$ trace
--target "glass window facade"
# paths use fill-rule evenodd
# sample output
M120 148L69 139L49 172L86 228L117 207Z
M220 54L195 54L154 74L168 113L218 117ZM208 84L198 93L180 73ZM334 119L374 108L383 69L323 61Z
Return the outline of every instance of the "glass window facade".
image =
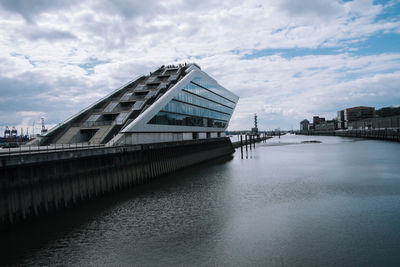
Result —
M237 102L238 98L227 91L217 83L213 80L209 79L204 79L201 77L194 77L194 80L193 78L192 83L200 86L207 89L207 90L211 91L216 94L221 96L235 103Z
M121 98L121 101L125 101L129 100L129 99L132 95L134 93L130 92L125 93Z
M92 114L87 120L87 122L92 122L97 121L97 120L100 116L100 114Z
M206 108L200 107L187 103L180 102L173 100L165 106L162 110L163 111L174 113L204 117L217 119L224 120L228 121L230 117L230 114L220 112L211 110Z
M134 104L132 109L135 110L140 110L141 109L144 102L145 101L136 101Z
M206 127L221 128L225 128L227 125L227 121L222 121L214 119L208 118L197 117L186 115L177 114L165 112L160 112L148 123L153 124L169 125L186 126Z
M216 94L211 91L204 88L196 84L192 83L191 83L184 87L184 90L200 96L210 100L214 101L232 108L234 108L236 104L235 102L231 101L226 98L219 96L221 95Z
M216 86L215 86L210 90L192 82L185 86L179 94L164 107L163 107L161 111L149 121L149 124L170 125L220 128L226 128L229 120L232 114L237 101L234 97L228 98L229 94L223 89L215 90ZM215 91L224 93L224 95L216 93ZM200 84L201 80L197 79Z
M104 110L104 112L112 112L114 108L118 105L118 102L112 102L108 104L108 105Z
M191 104L203 107L217 111L223 112L229 114L229 116L232 112L232 107L229 107L214 101L214 100L207 99L186 91L181 91L174 99L187 103L191 103Z
M158 91L149 91L145 97L146 98L148 99L154 96L157 92Z
M129 114L128 112L123 112L121 113L117 116L116 121L115 119L117 125L119 125L123 124L123 123Z

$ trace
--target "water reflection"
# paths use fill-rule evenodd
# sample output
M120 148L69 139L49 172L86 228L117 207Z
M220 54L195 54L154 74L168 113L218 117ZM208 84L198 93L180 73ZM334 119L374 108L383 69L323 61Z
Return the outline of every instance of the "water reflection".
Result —
M198 166L163 178L136 189L106 197L41 221L12 233L2 233L2 248L9 262L17 262L29 265L160 265L311 266L398 266L400 259L398 252L400 248L400 166L400 144L396 143L334 137L286 136L269 140L248 151L248 159L241 159L239 149L232 160ZM322 143L301 143L315 139Z

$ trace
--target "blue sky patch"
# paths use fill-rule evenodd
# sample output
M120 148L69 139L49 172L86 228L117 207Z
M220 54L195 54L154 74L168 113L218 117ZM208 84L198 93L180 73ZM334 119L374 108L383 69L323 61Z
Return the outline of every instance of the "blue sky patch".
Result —
M366 55L386 53L400 53L400 35L393 33L388 34L380 34L372 36L368 39L350 47L351 48L355 48L358 49L352 53L356 54L361 55Z
M79 67L85 69L89 75L94 73L94 67L98 65L109 63L112 61L108 60L99 60L96 58L90 58L88 62L83 64L78 64Z
M273 49L255 50L254 49L252 53L244 55L241 59L246 59L246 60L275 55L278 55L287 59L289 59L300 56L315 55L330 55L339 54L339 52L337 48L319 48L315 49L303 48L295 48L293 49Z

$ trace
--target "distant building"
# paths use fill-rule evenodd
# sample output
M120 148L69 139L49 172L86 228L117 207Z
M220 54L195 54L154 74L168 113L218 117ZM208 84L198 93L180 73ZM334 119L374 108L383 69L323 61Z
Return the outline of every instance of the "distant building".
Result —
M376 110L376 115L380 117L387 117L396 116L400 115L400 107L383 107L383 108Z
M371 118L357 121L349 122L349 129L357 130L368 129L400 129L400 115L396 115L398 116L379 117Z
M379 113L382 117L388 117L392 115L400 114L400 107L396 108L392 107L383 108L375 112L375 107L361 106L349 108L337 112L337 119L327 120L323 117L313 116L313 123L308 123L307 127L309 131L334 131L338 129L370 129L376 127L382 128L383 126L387 128L396 128L398 124L395 118L388 120L375 120L376 113ZM304 119L300 124L300 131L304 131L306 122Z
M344 113L344 110L341 110L337 112L337 129L343 129L347 128L345 124L346 121Z
M352 121L356 121L364 119L371 118L375 117L375 107L359 106L357 107L349 108L345 109L344 113L346 121L350 122Z
M344 110L344 119L345 117L344 125L344 129L352 129L353 127L351 122L359 121L361 120L373 118L375 117L375 108L373 107L362 106L358 106L356 107L348 108Z
M325 121L325 118L324 117L314 116L313 117L313 123L314 127L319 124Z
M304 119L304 120L300 122L300 131L305 132L307 132L309 130L310 122L306 119Z
M315 125L315 131L333 131L337 129L337 121L335 120L325 120L319 123L320 124Z

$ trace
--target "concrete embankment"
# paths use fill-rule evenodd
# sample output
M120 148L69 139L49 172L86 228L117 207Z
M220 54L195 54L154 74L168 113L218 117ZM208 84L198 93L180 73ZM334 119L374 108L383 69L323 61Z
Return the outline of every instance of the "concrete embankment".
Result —
M83 200L90 199L106 193L120 190L149 180L155 177L165 174L202 162L220 157L231 155L234 151L231 141L227 138L215 138L176 142L103 148L92 148L87 150L47 152L1 156L0 173L0 223L4 225L27 219L76 204Z
M400 142L400 130L398 129L372 129L370 130L349 130L327 131L314 131L297 133L297 134L304 135L315 135L330 136L353 137L371 139L394 141Z

